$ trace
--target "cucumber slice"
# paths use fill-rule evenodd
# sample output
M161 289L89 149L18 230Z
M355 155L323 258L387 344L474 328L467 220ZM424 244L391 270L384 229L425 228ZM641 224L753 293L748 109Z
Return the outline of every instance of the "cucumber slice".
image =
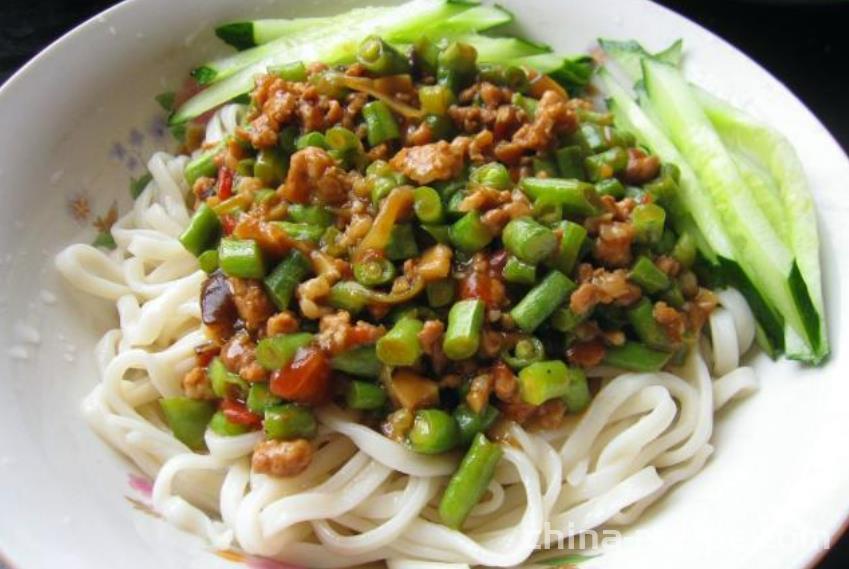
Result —
M515 60L531 56L550 53L550 48L545 45L514 37L492 37L476 34L467 34L456 37L457 41L468 43L474 46L477 51L477 62L482 63L511 63Z
M732 158L743 180L760 208L776 232L788 246L792 247L789 224L782 204L780 191L775 180L757 164L749 158L738 151L731 151Z
M680 72L669 64L644 58L642 64L645 87L654 111L667 130L670 138L698 175L704 187L715 205L723 226L739 254L739 260L754 284L773 304L785 319L785 324L801 336L806 334L800 307L792 290L790 277L794 262L793 254L776 233L750 193L738 191L744 183L734 163ZM792 356L807 361L816 361L811 345L797 345L794 338ZM808 338L812 345L814 339Z
M260 20L231 22L218 26L215 30L216 36L237 49L242 50L267 43L281 37L301 33L306 30L313 29L329 24L333 18L311 17L291 19L264 19Z
M634 82L642 76L641 59L645 57L653 58L676 66L680 64L683 52L683 41L678 39L665 49L654 54L649 53L640 43L633 40L622 41L599 38L598 42L603 51L611 57Z
M791 288L801 312L807 336L815 347L814 363L818 363L828 355L830 349L827 335L819 256L819 240L814 203L801 162L791 144L785 137L773 129L732 106L700 89L695 89L696 96L706 115L727 146L753 158L776 181L789 229L790 246L795 256L795 270L799 275L791 275ZM788 355L795 356L788 349Z

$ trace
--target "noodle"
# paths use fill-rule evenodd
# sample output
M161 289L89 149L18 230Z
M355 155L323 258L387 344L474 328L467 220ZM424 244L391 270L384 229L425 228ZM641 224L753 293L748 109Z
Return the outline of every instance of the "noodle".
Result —
M193 348L204 341L198 298L205 275L177 239L191 216L184 199L189 190L182 176L187 158L159 152L147 164L153 177L128 213L111 229L118 247L108 255L88 245L69 245L56 259L57 268L76 288L116 303L119 326L102 336L95 353L102 380L83 401L83 414L96 432L154 478L153 507L172 524L205 537L217 548L236 544L247 552L316 567L339 567L386 558L391 569L464 568L475 565L510 566L524 562L543 541L545 530L560 530L566 537L606 524L629 524L674 485L698 473L712 453L713 413L732 399L758 388L752 369L738 366L741 354L748 350L754 337L754 319L741 295L732 289L717 293L723 307L710 316L712 372L699 350L692 350L683 366L671 373L625 373L605 368L598 374L608 378L586 412L578 418L568 418L558 430L535 434L513 425L509 433L516 446L508 446L485 498L473 509L464 534L438 524L433 504L459 459L457 455L428 456L417 454L353 420L342 410L331 405L316 411L321 426L318 447L311 465L298 476L281 479L251 472L247 457L262 435L258 432L228 438L206 431L207 455L195 454L173 436L149 405L161 397L181 394L180 378L193 365ZM219 110L207 125L206 142L216 142L235 129L240 109L234 104Z

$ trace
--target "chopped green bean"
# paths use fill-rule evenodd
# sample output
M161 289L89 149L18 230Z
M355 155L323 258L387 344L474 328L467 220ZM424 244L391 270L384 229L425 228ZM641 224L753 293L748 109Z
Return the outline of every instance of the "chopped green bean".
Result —
M317 432L317 422L311 410L307 407L294 403L288 403L269 407L264 410L263 426L267 439L288 440L302 438L313 438Z
M218 251L215 249L210 249L205 251L198 256L198 262L200 267L205 273L210 274L218 269Z
M305 241L314 243L318 243L326 228L319 225L314 225L307 223L299 223L284 221L270 223L276 225L280 228L291 238L297 241Z
M452 243L455 247L464 252L469 254L474 253L485 247L492 241L494 236L489 228L481 221L480 216L476 211L470 211L462 217L451 226L449 235Z
M410 73L410 66L406 57L378 36L372 35L364 39L358 47L356 56L359 63L372 74L382 76Z
M478 350L484 317L484 303L479 299L467 299L455 303L449 311L447 328L443 340L443 351L450 360L462 360L472 357Z
M331 365L332 369L360 377L373 378L378 378L382 368L382 364L377 356L375 344L368 344L355 347L335 355L331 361Z
M184 176L190 188L201 177L215 177L218 168L215 162L215 157L224 149L224 143L222 142L188 162L184 170Z
M418 219L424 224L437 224L442 222L444 215L441 197L435 189L425 186L414 189L414 211Z
M297 350L310 344L313 339L313 335L305 332L300 333L280 334L272 336L267 336L259 341L256 348L256 360L262 367L268 370L274 370L283 368L293 359Z
M671 256L678 261L685 268L691 268L695 262L697 253L695 241L690 233L685 232L680 235L671 252Z
M558 270L552 270L540 283L528 292L512 310L510 314L515 324L526 333L531 333L561 305L571 294L576 287L575 283Z
M445 115L451 105L455 102L456 98L451 90L447 87L443 85L436 85L430 86L426 85L419 88L418 93L422 110L427 114L438 115Z
M384 251L386 258L392 261L401 261L415 257L419 254L419 249L415 237L412 225L407 223L395 225L392 229L389 240Z
M653 315L653 307L651 302L648 298L643 298L633 307L627 311L628 320L639 339L651 348L659 350L670 351L675 347L669 337L665 330L655 319Z
M558 244L553 253L546 261L547 265L560 271L566 274L570 274L575 266L581 255L583 245L587 235L586 229L581 225L573 222L565 221L560 221L555 228L555 233L559 238Z
M396 139L400 137L400 132L396 121L390 109L386 103L380 100L375 100L365 105L362 110L362 114L367 126L367 137L369 145L373 147L378 145L388 140Z
M579 316L568 307L564 306L557 309L552 315L550 319L551 325L557 331L565 333L571 332L584 320L584 316Z
M469 178L470 182L499 190L504 190L509 189L512 185L509 172L505 166L499 162L490 162L473 170Z
M569 393L573 383L587 383L582 371L576 368L570 368L562 360L548 360L534 363L522 369L518 374L519 394L523 401L532 405L539 405L551 399L563 397Z
M632 212L632 221L635 232L635 241L642 244L646 244L650 245L659 242L662 236L666 217L666 213L664 209L657 205L652 203L638 204Z
M452 303L455 296L456 285L453 279L448 278L428 283L426 287L426 293L429 305L434 308L438 308L446 306Z
M280 156L275 149L262 149L259 152L255 161L253 176L259 178L263 185L269 187L275 187L281 183L285 174L285 168Z
M631 270L629 275L629 279L637 284L644 290L650 294L654 294L667 289L670 285L670 281L667 275L661 270L646 256L638 257Z
M211 401L191 399L187 397L173 397L158 400L167 423L175 437L191 449L195 451L205 449L204 435L206 428L216 411L215 403Z
M665 366L672 356L672 354L666 351L660 351L652 349L644 344L637 342L627 342L623 345L618 347L608 347L605 352L603 362L608 365L637 372L655 372L660 370Z
M555 156L557 163L560 178L583 180L585 179L585 174L583 164L584 156L581 147L577 145L572 145L563 147L556 151Z
M558 205L562 207L565 213L580 216L590 216L598 214L601 210L601 204L597 193L593 185L573 179L551 178L539 178L527 177L522 179L520 184L523 191L530 197L538 202L545 204Z
M611 196L617 200L621 200L626 196L626 192L625 188L619 180L615 178L608 178L598 182L596 185L597 192L602 196L607 195Z
M495 421L499 415L499 412L494 405L487 405L480 413L476 413L464 403L460 405L454 410L453 415L459 429L460 446L469 446L477 435L486 431Z
M456 422L452 416L446 412L438 409L424 409L416 412L413 426L408 435L408 443L411 450L421 454L439 454L453 449L459 442L459 430Z
M628 155L624 148L618 146L590 156L585 159L584 164L585 170L590 181L594 182L598 182L602 180L612 178L615 174L624 170L628 162Z
M252 279L262 279L265 275L265 263L262 252L256 241L225 238L219 243L219 264L223 272L228 276Z
M309 147L315 147L325 149L330 149L323 134L317 131L310 131L298 137L295 144L297 150L302 150Z
M182 245L190 252L196 256L200 256L205 251L213 246L219 235L221 226L219 218L213 209L203 202L194 213L190 221L188 226L181 235L179 239Z
M292 222L301 223L322 227L326 227L333 224L334 218L333 214L325 208L320 206L298 204L294 203L287 206L287 215Z
M385 391L378 385L368 382L355 380L349 383L346 392L346 403L348 408L360 410L374 410L382 408L385 405L387 398Z
M371 287L383 285L389 283L395 278L396 270L392 262L387 259L380 257L370 258L370 259L354 263L353 267L353 271L355 279L364 286Z
M311 264L304 254L296 250L292 250L286 256L264 280L265 289L277 307L281 310L287 310L296 289L311 271Z
M286 81L295 82L305 82L308 78L306 66L300 61L296 61L280 65L268 67L268 73L275 75Z
M412 366L419 360L422 352L418 337L423 327L423 322L414 318L402 318L382 337L377 341L377 356L380 361L389 366Z
M459 530L474 507L484 495L495 473L495 469L503 454L501 446L488 440L483 434L479 433L475 438L457 470L453 475L441 499L439 507L440 518L446 526Z
M520 217L509 222L504 229L502 235L502 240L506 249L520 260L531 265L535 265L550 255L557 246L557 238L551 230L538 223L529 217Z
M368 298L363 294L364 288L358 283L354 281L340 281L333 285L328 296L328 303L333 307L346 310L352 314L356 314L364 308L368 302Z
M541 340L532 335L519 340L512 350L505 350L501 355L501 359L512 368L518 370L537 362L542 361L545 357L545 349Z
M525 285L533 285L536 281L536 265L519 260L516 256L510 256L507 261L502 271L503 278L508 282Z
M446 86L456 93L472 82L477 71L476 61L477 57L477 51L472 45L455 41L448 44L438 55L437 76L438 83Z

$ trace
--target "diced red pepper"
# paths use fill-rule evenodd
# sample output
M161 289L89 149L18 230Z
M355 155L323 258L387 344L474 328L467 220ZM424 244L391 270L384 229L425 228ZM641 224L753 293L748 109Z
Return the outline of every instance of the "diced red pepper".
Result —
M325 402L329 393L329 381L331 373L330 363L326 355L319 349L315 347L306 347L299 349L290 363L285 367L272 373L269 386L272 393L287 400L308 404L315 405Z
M505 291L503 283L498 279L492 277L489 273L473 272L465 278L460 281L459 288L459 296L463 299L480 299L485 303L488 308L496 308L500 306L505 297Z
M261 426L262 418L251 412L243 403L225 398L220 404L220 408L224 415L230 422L254 428Z
M232 196L232 188L234 175L232 170L224 166L218 169L218 181L217 179L218 190L217 195L220 200L225 200Z

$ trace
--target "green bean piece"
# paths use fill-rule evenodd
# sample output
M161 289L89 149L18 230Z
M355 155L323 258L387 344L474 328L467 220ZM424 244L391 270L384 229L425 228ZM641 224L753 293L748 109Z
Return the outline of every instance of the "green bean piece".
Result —
M365 38L358 47L356 56L359 63L373 75L383 76L410 73L410 66L407 58L383 40L379 36L373 35Z
M268 370L282 369L293 359L297 350L310 344L313 339L313 335L305 332L300 333L282 334L266 337L259 341L256 348L256 360L262 367Z
M330 128L325 132L325 141L330 148L330 153L348 168L354 167L364 159L364 151L362 143L355 133L344 127L336 125Z
M453 219L459 219L467 213L460 210L460 205L469 194L465 191L457 191L448 198L445 209L447 214ZM445 203L445 198L442 199Z
M585 123L580 125L574 136L575 141L581 148L585 155L597 154L606 150L609 146L608 142L605 136L605 129L598 125L590 123Z
M292 222L299 223L303 223L317 226L326 227L334 223L334 215L325 208L320 206L314 206L294 203L288 205L287 212L287 216Z
M653 372L660 371L668 362L672 356L669 352L654 350L639 342L627 342L623 345L616 347L608 347L605 352L603 362L608 365L636 372Z
M314 225L307 223L298 223L286 221L276 221L270 222L281 229L292 239L298 241L304 241L314 243L318 243L323 235L326 228L319 225Z
M222 142L188 162L184 170L184 176L190 188L201 177L214 177L218 169L215 162L215 157L224 149L224 142Z
M268 66L268 73L276 76L286 81L295 82L305 82L308 78L306 66L300 61L296 61L280 65L272 66Z
M376 353L379 360L383 363L390 366L413 366L419 359L422 352L418 337L423 327L423 323L418 319L407 317L401 319L383 336L377 341Z
M444 217L443 207L440 195L435 189L426 186L422 186L414 189L414 211L418 219L424 224L434 224L441 223Z
M667 207L677 196L679 191L678 185L671 173L667 169L667 172L661 174L658 178L651 182L644 184L643 189L652 196L653 202Z
M477 252L485 247L492 241L494 237L490 229L481 221L480 216L476 211L470 211L450 226L449 237L452 244L458 249L466 253L471 254Z
M445 244L450 244L450 226L440 224L436 225L428 224L422 224L420 227L422 231L428 234L436 243Z
M392 262L387 259L380 257L376 257L363 261L355 262L353 266L353 273L356 280L361 284L368 287L373 287L383 285L389 283L395 278L396 270Z
M587 157L584 162L584 166L588 177L591 182L598 182L602 180L612 178L615 174L624 170L628 162L628 155L624 148L616 146L600 153Z
M259 152L255 161L253 176L259 178L263 185L269 187L276 187L283 181L285 174L285 168L283 162L275 149L262 149Z
M205 251L198 256L198 262L200 267L205 273L210 274L218 269L218 251L215 249L210 249Z
M566 274L570 274L574 268L578 260L580 259L587 233L586 229L581 225L573 222L565 221L560 221L555 228L555 233L559 238L558 244L553 254L548 258L546 262L549 266L558 270Z
M663 233L666 216L665 210L661 207L652 203L638 204L632 212L632 221L635 232L635 241L638 243L651 245L659 242Z
M677 241L677 237L671 229L665 228L660 240L651 249L658 254L669 255L674 247L674 246Z
M446 86L456 93L472 82L477 71L477 51L472 45L455 41L448 44L438 55L437 76L438 83Z
M671 252L671 256L678 261L685 268L690 268L694 265L696 258L696 246L695 241L690 233L685 232L680 235Z
M446 526L458 530L462 527L468 515L485 494L494 474L497 465L503 455L503 451L500 445L489 441L484 434L479 433L475 438L457 470L451 478L439 504L439 510L440 518Z
M264 410L263 428L267 439L284 440L289 440L301 438L313 438L317 432L317 422L311 410L307 407L294 403L288 403L269 407Z
M418 453L431 455L446 452L456 447L459 442L459 430L456 422L452 416L446 412L438 409L423 409L416 412L413 425L408 435L408 444L411 450Z
M255 158L246 158L239 161L237 165L236 173L241 176L252 176L254 171L255 162Z
M667 275L661 270L646 256L638 257L631 270L629 275L629 279L640 286L643 290L650 294L655 294L667 289L671 284Z
M374 147L388 140L396 139L400 137L400 130L391 110L385 102L377 100L365 105L362 110L362 114L367 126L367 139L370 146Z
M542 341L534 336L529 336L519 340L512 350L506 350L502 352L501 358L507 365L516 370L518 370L545 359L545 350Z
M604 126L603 133L606 144L610 147L616 146L629 147L635 146L636 142L636 137L632 133L618 129L612 126Z
M295 142L296 150L302 150L309 147L315 147L327 150L329 147L322 132L312 131L304 134L298 137Z
M586 378L580 369L568 367L562 360L548 360L534 363L522 369L518 374L519 392L521 399L525 402L532 405L539 405L551 399L563 397L572 390L571 383L586 383Z
M536 265L527 263L514 256L510 256L507 261L502 271L502 276L507 282L531 286L536 282Z
M418 92L421 109L427 114L436 115L446 115L449 107L457 100L454 94L449 88L444 85L434 85L432 86L426 85L419 88Z
M430 131L432 141L445 140L451 140L456 134L456 129L453 121L448 116L444 115L429 114L425 116L424 121L427 125Z
M542 178L526 177L521 180L520 185L523 191L530 197L540 203L562 206L565 213L577 216L590 216L597 215L601 210L601 203L598 195L593 185L573 179L553 178Z
M431 282L426 285L426 293L429 306L433 308L440 308L448 305L452 303L455 297L456 285L453 279L448 278L442 280Z
M502 231L502 240L506 249L514 256L528 264L535 265L552 254L557 246L557 238L551 230L538 223L529 217L522 217L511 220Z
M440 49L438 45L426 35L422 35L414 42L412 51L415 65L418 69L428 75L435 76L437 72L438 60Z
M574 331L580 323L584 320L584 316L578 315L569 308L564 306L565 307L558 308L552 315L550 319L551 325L554 329L560 332L566 333Z
M573 281L557 270L551 270L547 276L536 286L528 292L512 310L510 314L515 324L526 333L531 333L541 324L562 304L567 300L576 287Z
M639 339L651 348L664 351L670 351L674 349L674 345L668 336L665 330L655 319L653 315L653 305L649 299L643 298L633 307L627 311L627 317L630 324Z
M463 403L454 410L453 415L459 429L459 445L465 447L469 446L477 435L486 431L493 424L500 414L496 407L492 405L488 405L479 413L474 412L467 404Z
M196 256L199 256L210 247L213 246L219 235L221 227L219 218L215 211L204 202L202 202L191 218L188 226L181 235L179 239L181 243L188 251Z
M297 140L300 135L300 131L299 127L293 124L281 128L278 134L278 147L284 158L288 159L291 155L295 153L297 149L296 144Z
M393 227L390 236L389 240L385 248L384 253L389 260L394 261L400 261L415 257L420 253L415 238L413 228L411 224L398 224Z
M669 305L679 309L683 308L686 301L681 290L681 289L677 283L673 283L666 291L664 291L660 298L665 301Z
M205 449L204 435L206 428L216 411L215 403L211 401L193 399L186 397L173 397L158 400L168 425L175 437L191 449L196 451Z
M220 436L238 436L250 432L251 428L248 426L233 422L226 417L222 411L216 411L209 422L209 429Z
M234 397L239 398L244 396L247 392L249 387L248 383L237 374L229 371L225 365L220 359L216 357L208 364L207 372L211 385L212 389L216 396L221 398Z
M532 168L534 176L555 177L558 172L556 165L550 160L544 158L534 157L532 160Z
M512 104L523 110L530 120L534 119L538 105L538 100L523 95L519 93L514 93L511 99Z
M246 401L246 405L249 410L257 414L263 414L266 408L272 406L281 404L282 400L271 393L268 383L262 382L257 382L250 385Z
M369 378L378 378L382 369L382 364L377 356L375 344L368 344L355 347L335 355L331 361L331 365L332 369L348 374L360 377Z
M264 280L264 288L279 310L287 310L297 287L311 272L311 263L304 254L297 250L292 250L284 258Z
M575 111L581 123L587 122L603 126L608 126L612 125L614 119L612 113L602 113L580 108Z
M340 101L344 99L350 91L344 84L344 74L336 69L327 69L327 70L308 76L308 82L314 86L319 95L323 95L331 99L335 99Z
M479 65L479 79L501 86L507 87L516 92L522 93L527 91L530 85L528 77L523 69L514 65L492 64Z
M368 300L367 296L363 294L366 290L360 284L354 281L340 281L333 285L328 296L328 303L335 308L346 310L353 315L361 311L368 304Z
M480 299L467 299L455 303L449 311L447 328L443 340L443 350L447 358L453 360L462 360L474 356L479 346L484 317L485 305Z
M379 386L373 383L355 380L349 383L346 390L346 404L348 408L359 410L376 410L381 408L385 405L387 398L386 392Z
M583 165L584 157L581 147L577 145L570 145L558 149L555 154L559 175L561 178L582 180L586 179Z
M262 279L265 275L265 263L262 252L256 241L225 238L220 241L218 253L220 269L228 276L253 279Z
M512 184L509 172L505 166L499 162L490 162L473 170L469 177L470 182L499 190L505 190L510 188Z
M617 178L608 178L600 181L596 185L597 193L602 196L607 195L612 196L614 199L619 200L623 199L626 195L626 190L622 183Z

